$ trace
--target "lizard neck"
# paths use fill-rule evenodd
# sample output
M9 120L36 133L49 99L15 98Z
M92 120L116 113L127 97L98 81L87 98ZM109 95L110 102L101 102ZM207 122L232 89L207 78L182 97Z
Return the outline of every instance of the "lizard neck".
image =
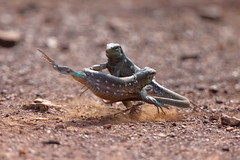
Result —
M123 62L123 61L126 57L124 53L123 53L118 57L110 57L108 58L108 62L109 66L114 67L118 64Z

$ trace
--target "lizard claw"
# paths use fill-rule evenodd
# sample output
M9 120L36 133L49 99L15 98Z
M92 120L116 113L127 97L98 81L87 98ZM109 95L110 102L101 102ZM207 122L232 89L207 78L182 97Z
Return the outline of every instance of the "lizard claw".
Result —
M163 107L169 109L168 107L164 105L159 102L154 98L153 97L149 97L152 101L155 106L157 107L158 112L159 114L159 107L163 113L166 114L163 109Z

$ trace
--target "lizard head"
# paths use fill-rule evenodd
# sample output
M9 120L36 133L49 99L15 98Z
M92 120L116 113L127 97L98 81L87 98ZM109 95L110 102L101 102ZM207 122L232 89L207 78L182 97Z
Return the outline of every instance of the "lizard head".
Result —
M109 58L121 58L124 54L122 49L120 45L116 43L108 43L106 46L106 56Z
M152 68L148 67L144 67L144 68L139 70L139 71L135 73L136 79L138 82L144 86L150 83L153 79L156 73L156 72L157 71Z

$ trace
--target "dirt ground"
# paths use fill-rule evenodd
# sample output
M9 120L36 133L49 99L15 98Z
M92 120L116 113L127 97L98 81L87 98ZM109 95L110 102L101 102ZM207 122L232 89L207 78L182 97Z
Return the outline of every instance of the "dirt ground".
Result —
M120 160L127 159L172 159L176 160L185 159L213 160L240 159L240 126L221 125L221 113L240 118L240 2L236 0L147 0L123 0L119 1L103 0L96 1L80 0L44 0L40 1L22 0L9 1L0 0L0 29L9 35L8 31L14 31L15 37L10 41L0 40L0 160L21 159L37 160L44 159L95 159L99 160L108 159ZM81 96L83 86L69 77L57 73L41 56L35 49L40 48L61 65L66 65L77 70L107 61L105 54L105 47L108 42L113 42L121 44L126 54L140 67L150 66L157 71L156 80L164 86L185 96L199 106L188 109L177 108L170 105L170 110L166 110L166 115L157 113L156 108L151 105L144 105L138 113L134 115L124 114L112 115L125 109L121 102L112 105L104 104L102 100L88 91ZM25 109L37 98L51 101L54 105L39 110L39 108Z

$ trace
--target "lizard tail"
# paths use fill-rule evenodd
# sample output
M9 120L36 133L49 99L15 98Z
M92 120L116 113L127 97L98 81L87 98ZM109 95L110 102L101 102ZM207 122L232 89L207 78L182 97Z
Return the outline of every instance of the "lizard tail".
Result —
M49 61L50 63L54 63L54 61L48 56L47 55L45 52L40 49L36 49L43 55L43 57Z
M57 68L58 68L58 67L57 63L50 58L45 52L38 48L37 50L41 53L43 57L49 61L52 66L53 66L54 70L59 71Z
M190 107L190 103L189 100L178 100L172 99L161 97L154 97L157 101L161 103L166 104L172 105L178 107L188 108Z

